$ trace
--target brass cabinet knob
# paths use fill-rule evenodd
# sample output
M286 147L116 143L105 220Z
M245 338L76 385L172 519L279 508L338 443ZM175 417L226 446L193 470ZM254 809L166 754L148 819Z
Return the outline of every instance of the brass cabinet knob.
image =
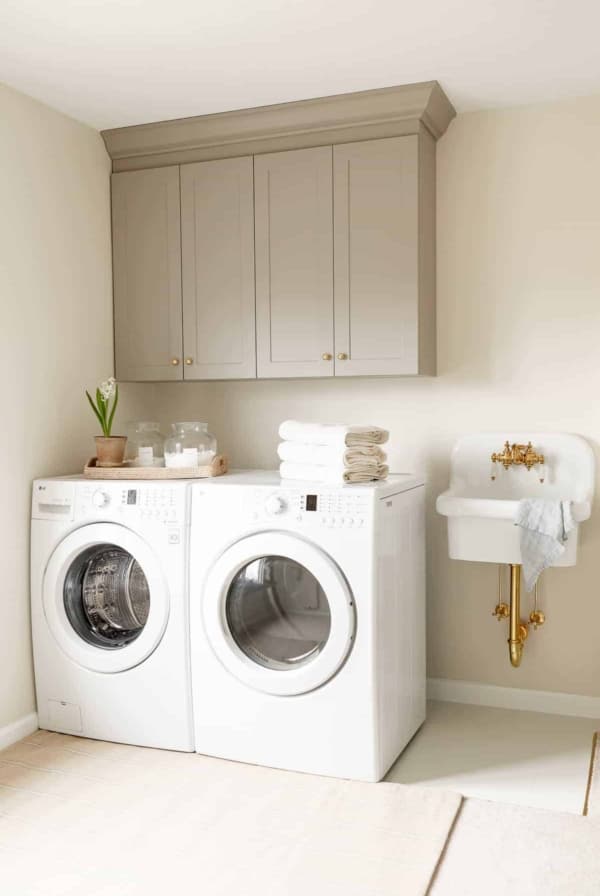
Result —
M185 364L190 367L193 363L193 358L189 357L188 356L185 360Z
M341 361L343 360L347 360L348 357L346 353L341 352L337 354L337 359Z
M180 362L180 359L175 357L171 359L171 362L172 366L178 366Z
M323 353L322 358L325 361L331 361L332 359L332 354L328 353Z

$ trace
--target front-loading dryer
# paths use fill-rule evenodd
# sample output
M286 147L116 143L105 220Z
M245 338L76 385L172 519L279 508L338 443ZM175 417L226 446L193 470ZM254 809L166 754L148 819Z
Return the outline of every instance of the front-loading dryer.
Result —
M185 751L194 750L192 718L188 596L189 484L184 482L93 481L71 477L34 481L31 532L31 600L34 665L39 724L40 728L105 740Z
M268 766L371 781L380 780L425 718L424 481L412 476L398 476L381 483L335 487L282 480L274 473L238 473L220 480L192 485L190 577L192 672L196 750L206 754Z

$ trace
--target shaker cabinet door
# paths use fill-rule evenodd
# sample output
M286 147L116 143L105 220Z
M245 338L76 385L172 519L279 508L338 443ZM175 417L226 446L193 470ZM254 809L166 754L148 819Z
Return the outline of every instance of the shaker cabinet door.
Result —
M333 247L332 224L332 146L259 155L255 157L255 212L257 320L257 368L259 377L333 376Z
M335 376L419 374L419 154L418 137L410 135L334 146L333 152L334 196L335 310Z
M182 261L184 349L184 379L256 378L254 250L253 157L242 157L181 166Z
M118 379L131 381L182 380L182 319L179 169L175 166L120 173L112 175L113 272L114 280L115 356L116 375Z

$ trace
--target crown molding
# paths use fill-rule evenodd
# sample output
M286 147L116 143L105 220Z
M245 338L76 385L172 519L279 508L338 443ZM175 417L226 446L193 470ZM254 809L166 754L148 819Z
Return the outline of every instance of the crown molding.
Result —
M113 164L113 171L130 170L290 149L418 133L424 126L437 141L445 132L456 112L437 81L426 82L193 117L106 130L101 133Z

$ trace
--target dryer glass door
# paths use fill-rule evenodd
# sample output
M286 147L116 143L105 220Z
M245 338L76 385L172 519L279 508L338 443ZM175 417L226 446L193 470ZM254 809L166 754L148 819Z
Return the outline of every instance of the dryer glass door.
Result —
M268 693L289 696L308 692L323 685L335 675L348 657L353 645L356 625L355 601L347 581L335 561L316 545L289 533L270 531L246 536L227 548L214 563L207 574L201 599L206 634L214 652L228 670L247 686Z
M284 670L311 662L322 650L328 640L331 624L331 613L326 595L318 580L306 567L289 557L277 556L265 556L251 561L235 574L226 598L226 618L231 633L240 650L265 668Z

